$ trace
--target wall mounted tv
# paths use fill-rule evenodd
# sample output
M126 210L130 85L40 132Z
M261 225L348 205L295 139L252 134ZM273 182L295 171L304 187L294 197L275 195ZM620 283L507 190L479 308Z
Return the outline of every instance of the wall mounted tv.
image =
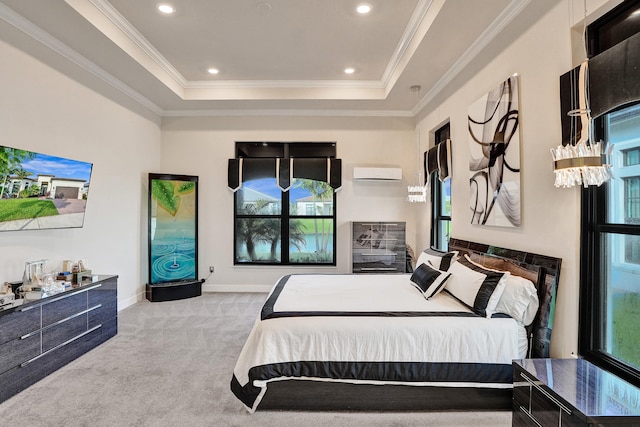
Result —
M0 145L0 231L9 231L60 228L79 228L83 226L92 168L92 163L69 159Z

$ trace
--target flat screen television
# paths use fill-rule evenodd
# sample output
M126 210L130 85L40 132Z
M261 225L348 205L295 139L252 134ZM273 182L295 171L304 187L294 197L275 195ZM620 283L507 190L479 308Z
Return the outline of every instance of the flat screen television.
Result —
M58 228L79 228L83 226L93 163L69 159L0 145L0 231L32 230Z

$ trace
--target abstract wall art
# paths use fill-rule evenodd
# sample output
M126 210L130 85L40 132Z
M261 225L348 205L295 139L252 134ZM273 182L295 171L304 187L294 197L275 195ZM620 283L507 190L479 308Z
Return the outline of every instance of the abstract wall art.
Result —
M519 105L518 77L514 74L474 103L468 109L468 129L470 148L469 170L471 224L509 227L519 227L521 223L520 168Z

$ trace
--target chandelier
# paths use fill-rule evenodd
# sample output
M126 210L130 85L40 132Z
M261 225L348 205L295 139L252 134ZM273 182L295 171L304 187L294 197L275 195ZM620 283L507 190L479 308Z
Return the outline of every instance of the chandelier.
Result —
M427 189L422 180L422 175L420 165L420 131L418 126L417 130L416 145L416 170L415 175L416 185L409 185L407 188L408 192L407 201L411 203L425 203L427 199ZM414 85L409 88L412 92L416 93L416 96L419 100L419 93L422 86Z
M408 186L408 192L407 201L413 203L422 203L426 202L427 186L415 185L417 186Z
M555 182L555 186L566 188L582 185L586 187L593 185L599 186L612 178L611 169L611 165L603 163L602 158L608 154L604 152L604 143L602 141L594 143L580 142L575 145L560 146L551 149L551 154L554 161Z
M589 101L589 60L585 59L577 68L569 72L570 102L570 110L566 113L570 118L570 128L568 138L563 138L563 144L551 149L551 155L554 162L555 186L566 188L582 185L586 187L594 185L599 186L612 178L611 166L604 161L609 153L606 152L606 145L603 141L595 142L593 136L593 123ZM584 5L584 23L583 36L585 43L585 54L587 57L586 40L586 33L587 11L585 0Z
M612 178L611 166L602 161L607 155L604 141L594 142L593 133L593 123L589 106L588 79L588 60L586 60L578 67L577 71L573 70L569 73L571 93L571 110L567 113L570 118L570 133L568 143L551 149L551 155L554 162L555 186L566 188L582 185L586 187L593 185L599 186Z

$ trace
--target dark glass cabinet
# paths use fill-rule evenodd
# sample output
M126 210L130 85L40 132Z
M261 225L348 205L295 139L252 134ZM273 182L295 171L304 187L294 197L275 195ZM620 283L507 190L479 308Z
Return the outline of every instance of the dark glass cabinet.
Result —
M352 247L352 273L406 273L406 222L353 222L352 227L353 236Z
M640 389L583 359L527 359L514 361L513 415L512 426L640 426Z

